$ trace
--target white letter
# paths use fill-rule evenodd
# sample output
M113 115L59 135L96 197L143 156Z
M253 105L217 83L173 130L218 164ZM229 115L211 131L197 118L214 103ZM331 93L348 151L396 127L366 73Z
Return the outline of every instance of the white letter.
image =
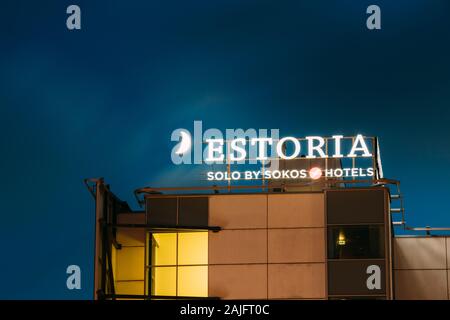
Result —
M362 157L371 157L372 155L369 151L367 146L362 135L360 134L358 134L352 146L352 148L349 154L348 153L348 157L356 157L355 151L363 151ZM361 144L360 148L359 146L358 148L358 144Z
M214 155L214 141L218 141L221 145L221 146L225 144L226 141L224 139L222 133L219 129L213 128L209 128L211 129L207 129L203 134L203 137L201 143L203 149L203 145L206 145L203 151L203 158L205 163L209 165L214 163L215 162L210 160L211 156L209 155ZM220 154L224 154L223 150L224 148L220 148ZM223 163L223 161L219 160L218 159L216 163ZM213 143L212 144L207 141L212 141ZM209 150L212 146L213 150ZM223 155L222 159L226 158ZM196 152L195 147L194 148L194 152ZM194 130L195 132L195 127Z
M230 152L230 161L240 161L245 159L246 155L246 150L242 147L238 146L237 143L241 143L243 147L244 146L246 145L246 141L245 138L238 138L231 141L231 146L232 152ZM241 155L236 157L234 154L234 151L237 151Z
M335 152L333 156L335 158L342 158L343 156L343 154L341 152L341 139L344 137L341 135L335 135L331 137L334 138L335 142Z
M258 153L257 160L267 160L265 144L266 141L269 145L272 145L272 138L252 138L250 142L252 146L255 145L257 144L255 143L259 143Z
M235 139L239 139L241 138L245 140L244 145L253 138L257 138L257 133L255 129L249 129L245 131L240 128L235 129L226 129L226 135L227 147L231 147L229 141L233 141ZM257 162L256 158L257 154L256 148L249 147L249 152L247 153L245 149L245 156L242 160L236 161L240 164L245 163L246 158L251 159L248 163L252 164L256 164ZM227 151L227 160L229 158L231 163L231 155L229 151Z
M222 161L224 160L223 147L223 143L224 143L223 139L205 139L208 144L208 155L205 161L212 162L218 161ZM215 152L219 153L219 157L214 157ZM219 145L215 147L213 143L218 143Z
M276 147L278 156L282 158L283 159L287 160L295 158L298 156L301 150L301 146L299 140L293 137L286 137L281 139L280 139ZM290 141L294 143L294 151L292 155L290 156L289 157L285 155L282 149L284 142L287 142L285 141Z
M72 14L67 18L66 22L66 25L69 30L77 29L81 29L81 11L79 6L75 5L71 5L67 7L66 12L68 14Z
M366 25L369 30L380 29L381 29L381 11L379 6L375 5L371 5L367 8L366 13L369 14L373 14L367 18Z
M321 158L325 158L326 156L322 149L324 145L325 142L323 138L318 136L309 136L311 137L306 137L306 139L308 142L308 156L305 158L315 158L317 157L313 154L315 150L316 151L318 152ZM313 146L313 141L318 139L319 143L317 146Z
M77 265L69 265L66 270L66 273L71 275L67 278L66 283L66 285L69 290L77 289L77 290L81 289L81 271L79 266Z
M381 288L381 271L379 266L377 265L371 265L367 267L366 272L366 273L371 275L367 278L366 284L368 289L371 290L377 289L380 290Z

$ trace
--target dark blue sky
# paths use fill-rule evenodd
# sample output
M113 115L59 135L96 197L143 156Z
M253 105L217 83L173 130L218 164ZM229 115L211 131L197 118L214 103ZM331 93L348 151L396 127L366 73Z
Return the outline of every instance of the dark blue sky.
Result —
M282 135L322 135L359 133L380 136L385 176L401 181L406 203L408 223L415 226L450 226L449 180L450 144L450 25L448 0L370 1L236 1L80 1L2 1L0 5L0 82L1 209L0 240L3 245L0 267L0 298L45 298L79 299L92 297L94 202L82 183L82 178L103 176L117 194L136 208L131 192L137 187L188 184L189 168L174 168L170 161L170 135L173 129L184 127L191 129L194 120L203 120L205 127L228 128L280 128ZM82 291L67 291L65 270L68 264L79 264L82 269ZM66 7L71 4L79 4L82 11L82 31L68 31L65 26ZM382 10L382 31L367 31L365 10L369 4L379 4Z

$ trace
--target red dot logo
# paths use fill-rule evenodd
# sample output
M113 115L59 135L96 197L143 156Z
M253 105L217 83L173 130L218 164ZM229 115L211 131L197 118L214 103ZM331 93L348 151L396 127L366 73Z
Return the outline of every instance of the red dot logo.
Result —
M320 168L316 167L310 169L309 174L311 178L311 179L315 180L319 179L322 175L322 170Z

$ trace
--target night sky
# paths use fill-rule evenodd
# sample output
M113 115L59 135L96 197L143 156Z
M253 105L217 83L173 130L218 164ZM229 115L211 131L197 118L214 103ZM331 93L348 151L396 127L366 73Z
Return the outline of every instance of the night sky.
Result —
M0 85L1 206L0 241L2 245L0 264L0 299L91 299L93 293L94 201L82 183L86 177L103 177L117 195L138 210L132 193L137 187L189 185L195 169L189 166L177 167L170 160L172 130L179 128L193 129L193 120L202 120L205 128L279 128L282 135L305 135L361 134L379 136L385 177L401 180L409 226L450 226L449 173L450 155L450 2L446 0L370 1L265 1L261 0L185 1L10 1L0 3ZM66 27L66 7L71 4L80 5L82 13L82 30L69 32ZM366 28L366 7L371 4L380 5L382 12L382 30L370 31ZM66 266L78 264L82 271L82 291L66 289Z

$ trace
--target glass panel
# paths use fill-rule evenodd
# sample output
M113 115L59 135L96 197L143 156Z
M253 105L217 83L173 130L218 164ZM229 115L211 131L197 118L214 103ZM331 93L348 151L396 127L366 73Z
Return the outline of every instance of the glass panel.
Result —
M353 189L339 189L341 190L329 191L328 190L326 198L327 216L327 223L336 225L337 224L345 225L350 224L356 224L356 223L369 225L377 223L384 223L386 210L385 206L386 194L386 189L359 190Z
M342 226L338 227L328 227L328 259L347 259L380 258L384 258L384 232L382 226Z
M165 296L176 296L176 267L151 267L152 281L152 295Z
M175 226L177 219L177 205L178 201L177 198L147 198L146 204L147 218L147 223L151 225L170 226Z
M116 294L122 294L139 295L143 295L144 293L144 281L117 281L116 284L115 288Z
M178 265L208 264L208 232L190 232L188 233L178 233Z
M178 225L183 226L208 226L208 197L180 197L179 200Z
M113 244L112 246L111 244L111 261L112 265L113 279L117 280L116 272L117 266L117 256L116 249Z
M179 266L178 269L178 296L185 296L208 297L208 266L193 266L183 267Z
M143 280L145 272L144 268L145 260L145 247L122 247L122 249L116 251L115 259L116 261L116 265L115 280Z
M153 233L152 250L151 258L152 265L158 266L167 265L176 265L176 257L177 237L176 233Z
M154 233L152 236L152 241L149 242L150 247L148 260L153 266L149 268L148 274L150 277L148 284L151 289L151 294L161 296L191 296L204 297L208 296L208 266L192 266L190 265L208 264L208 232L181 232L179 233Z

